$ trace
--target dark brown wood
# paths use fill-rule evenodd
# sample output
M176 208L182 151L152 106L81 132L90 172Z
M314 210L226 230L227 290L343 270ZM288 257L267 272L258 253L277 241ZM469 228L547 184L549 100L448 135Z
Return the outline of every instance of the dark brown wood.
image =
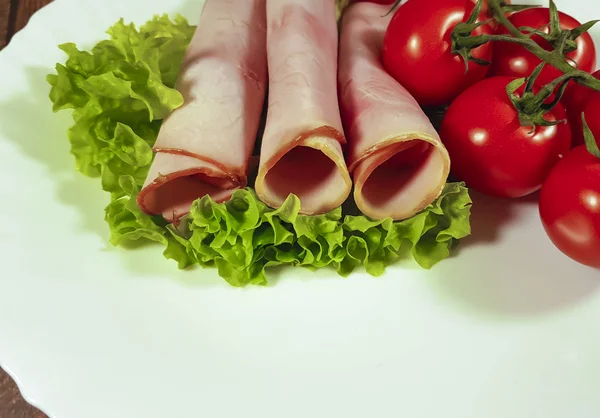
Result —
M8 37L9 27L9 22L11 6L11 0L0 0L0 50L6 45Z
M10 377L0 368L0 417L5 418L46 418L46 415L30 405L23 399L17 387Z
M27 23L32 14L38 10L42 7L50 3L52 0L18 0L17 2L18 6L16 10L15 16L14 27L14 32L21 30Z
M24 27L28 22L32 14L45 5L51 2L51 0L0 0L0 49L4 47L10 40L13 35Z

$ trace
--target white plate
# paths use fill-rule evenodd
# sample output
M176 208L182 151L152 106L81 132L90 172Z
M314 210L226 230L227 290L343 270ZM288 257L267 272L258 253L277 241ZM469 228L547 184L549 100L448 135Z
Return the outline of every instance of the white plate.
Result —
M460 254L425 272L408 262L399 264L378 280L359 273L344 281L331 272L312 273L288 269L280 270L273 287L232 289L211 270L177 271L175 264L164 259L159 248L130 251L111 248L102 215L107 199L97 182L75 173L64 131L70 123L68 112L52 115L45 76L64 56L55 46L71 40L85 47L92 46L119 17L142 24L155 13L182 12L196 23L201 0L57 0L34 16L29 24L0 55L0 220L0 361L16 377L27 399L55 418L165 418L259 416L265 418L345 417L476 418L596 418L600 417L600 274L564 258L547 239L540 224L534 198L509 205L475 196L472 237L464 242ZM581 20L600 16L600 5L590 0L562 1L558 4Z

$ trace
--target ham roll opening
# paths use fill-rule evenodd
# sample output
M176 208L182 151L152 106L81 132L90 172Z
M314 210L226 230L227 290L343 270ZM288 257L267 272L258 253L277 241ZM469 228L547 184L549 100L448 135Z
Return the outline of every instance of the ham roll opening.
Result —
M138 204L143 211L152 215L161 215L173 223L188 213L194 200L209 194L217 203L229 199L233 191L246 186L250 159L255 143L267 88L266 23L266 0L207 0L196 31L184 58L182 69L176 87L184 96L185 104L164 119L154 149L156 154L144 187L138 196Z
M336 18L336 5L334 1L312 0L267 0L267 48L269 75L269 104L256 187L258 197L270 207L279 207L292 192L301 200L301 213L310 215L324 213L341 205L351 193L351 182L341 147L345 144L337 94L337 71L338 37Z
M354 199L359 209L366 215L375 219L391 218L401 220L413 216L434 201L441 193L448 178L450 167L450 158L437 133L429 120L413 97L385 71L381 62L381 53L385 31L392 16L384 17L389 7L361 1L347 8L343 16L340 44L339 82L340 101L347 140L347 162L354 181Z

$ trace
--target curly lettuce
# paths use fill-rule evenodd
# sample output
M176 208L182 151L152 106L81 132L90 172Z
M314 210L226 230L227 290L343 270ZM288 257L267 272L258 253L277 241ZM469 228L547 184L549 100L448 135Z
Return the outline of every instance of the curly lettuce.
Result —
M341 276L347 276L362 265L370 275L382 275L386 267L408 251L421 267L428 269L447 257L459 240L470 234L470 212L471 202L467 188L461 183L448 183L439 198L416 216L403 221L384 220L374 221L364 216L344 215L341 207L320 216L299 215L300 200L292 194L279 209L271 209L261 202L251 188L236 191L227 203L216 203L207 196L196 201L190 212L177 227L168 224L160 217L151 217L141 211L136 201L154 157L152 150L163 118L183 104L183 96L174 88L184 55L195 29L182 16L171 20L166 15L156 17L138 29L132 24L127 25L121 20L108 30L109 39L101 41L89 52L79 50L73 43L59 46L69 56L64 64L57 64L55 73L46 78L51 86L50 96L54 111L72 108L74 125L67 131L76 169L85 175L100 178L101 187L111 195L111 201L105 210L105 219L110 230L110 242L116 247L140 241L153 241L164 245L164 256L176 262L182 270L194 265L214 267L231 286L266 285L268 267L283 265L313 268L334 267Z
M100 177L103 190L120 195L122 191L118 184L120 175L131 176L137 186L142 186L153 158L152 146L155 142L162 119L183 104L183 96L174 88L184 55L195 29L181 16L172 21L166 16L157 16L138 30L133 24L126 25L122 19L107 31L110 38L95 45L90 52L79 50L72 42L58 46L69 56L65 64L57 64L55 74L48 75L47 80L51 84L50 96L54 111L73 109L74 125L67 131L77 170L87 176Z
M384 220L374 221L362 216L343 216L341 207L320 216L299 215L300 200L291 194L280 208L272 209L263 204L251 189L235 191L231 200L226 203L217 204L207 196L194 203L189 216L182 227L168 229L170 233L186 250L170 257L184 264L190 261L202 265L216 264L220 273L231 285L238 286L249 284L267 284L266 267L281 265L303 266L311 268L334 267L340 275L347 276L362 264L369 274L376 276L383 274L386 267L398 258L401 248L410 249L415 260L423 268L429 268L450 255L450 251L458 241L470 233L469 221L471 200L464 185L459 183L449 183L439 198L416 216L403 221Z

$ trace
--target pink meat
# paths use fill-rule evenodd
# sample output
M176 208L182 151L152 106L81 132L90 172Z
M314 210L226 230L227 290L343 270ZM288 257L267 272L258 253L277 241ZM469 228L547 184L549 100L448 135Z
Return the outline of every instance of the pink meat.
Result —
M336 18L336 6L334 0L267 0L267 45L269 76L269 104L266 127L261 150L261 159L256 184L256 191L261 200L273 207L279 207L291 192L297 195L301 202L301 212L307 214L324 213L342 204L351 192L351 182L341 147L345 142L339 110L337 91L337 64L338 38Z
M165 119L154 148L156 155L144 187L138 197L138 204L144 212L154 215L162 214L168 221L176 221L188 213L194 200L209 194L217 202L228 200L234 190L246 187L249 162L255 143L266 92L267 72L266 43L266 0L207 0L197 29L185 56L181 73L176 86L183 95L186 103Z
M438 135L429 120L413 97L385 71L380 60L384 35L391 16L383 18L389 7L361 1L347 8L343 17L340 50L340 57L338 81L343 120L348 142L347 149L347 162L354 181L354 198L359 209L366 215L374 219L393 218L399 220L411 217L423 209L439 196L449 175L450 163L449 156Z

